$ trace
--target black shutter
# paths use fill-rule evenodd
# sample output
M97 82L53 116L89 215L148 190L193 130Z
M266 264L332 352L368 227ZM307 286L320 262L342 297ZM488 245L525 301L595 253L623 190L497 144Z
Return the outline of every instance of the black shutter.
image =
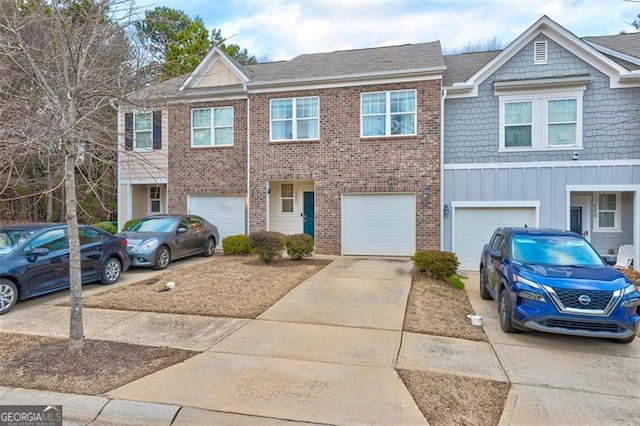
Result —
M125 113L125 150L129 150L133 149L133 113Z
M162 136L161 133L161 122L162 122L161 118L162 114L161 111L153 111L153 150L161 149L162 145L161 140Z

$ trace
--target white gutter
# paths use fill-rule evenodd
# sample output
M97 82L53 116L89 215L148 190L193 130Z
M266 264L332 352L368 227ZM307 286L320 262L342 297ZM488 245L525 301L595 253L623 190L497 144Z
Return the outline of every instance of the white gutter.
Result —
M442 87L441 107L440 128L440 219L441 217L440 226L440 247L441 251L444 251L444 203L445 205L444 198L444 104L447 93L447 89Z

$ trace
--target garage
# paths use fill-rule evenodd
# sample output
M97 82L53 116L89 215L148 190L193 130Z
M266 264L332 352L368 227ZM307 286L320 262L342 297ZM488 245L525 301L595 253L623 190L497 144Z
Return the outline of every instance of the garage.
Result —
M188 209L189 213L201 216L218 227L221 240L227 236L241 234L245 233L245 196L196 196L190 195L188 198Z
M414 254L416 245L416 227L415 194L345 194L342 198L342 251L344 255L374 255L405 256Z
M461 269L476 270L479 265L481 253L484 246L489 240L496 228L507 226L521 226L537 227L536 207L458 207L454 205L453 216L453 249L459 260Z

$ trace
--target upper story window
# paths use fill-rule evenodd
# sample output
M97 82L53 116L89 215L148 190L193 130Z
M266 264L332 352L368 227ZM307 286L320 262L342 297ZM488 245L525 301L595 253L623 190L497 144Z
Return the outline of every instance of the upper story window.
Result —
M137 151L147 151L161 149L161 111L138 111L140 112L128 113L125 114L125 148L129 150L133 149Z
M234 139L233 125L234 119L234 111L233 107L218 107L216 108L201 108L192 110L192 147L230 146L233 145Z
M541 94L500 96L500 150L506 150L574 149L582 147L582 91L569 92Z
M416 135L416 90L400 90L398 91L364 93L361 94L361 136L365 137L384 136L407 135Z
M319 139L319 97L301 97L299 98L273 99L270 102L270 129L271 141L300 140Z
M596 230L601 232L612 231L616 232L621 230L620 223L620 193L598 193L596 198L597 204Z

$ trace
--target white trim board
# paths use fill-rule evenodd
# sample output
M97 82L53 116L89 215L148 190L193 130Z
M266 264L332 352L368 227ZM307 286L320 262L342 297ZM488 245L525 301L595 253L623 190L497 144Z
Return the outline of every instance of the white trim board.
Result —
M560 161L546 161L524 162L483 163L450 163L443 166L444 170L459 170L482 169L498 169L521 168L537 168L560 167L579 167L596 166L600 167L613 166L640 166L640 159L629 159L627 160L582 160Z
M165 178L160 178L156 179L152 178L146 178L144 179L124 179L120 182L123 184L138 185L151 185L155 184L158 185L163 184L167 184L168 180Z

